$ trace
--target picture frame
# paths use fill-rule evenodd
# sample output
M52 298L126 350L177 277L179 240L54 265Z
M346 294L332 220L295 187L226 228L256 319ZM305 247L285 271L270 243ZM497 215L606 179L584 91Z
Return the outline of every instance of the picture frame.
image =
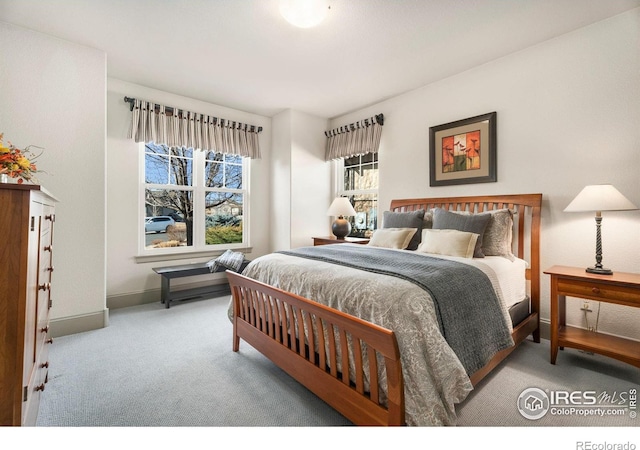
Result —
M497 112L492 112L436 126L430 127L429 132L430 141L429 146L430 186L438 186L468 184L491 182L497 182L497 130L496 124Z

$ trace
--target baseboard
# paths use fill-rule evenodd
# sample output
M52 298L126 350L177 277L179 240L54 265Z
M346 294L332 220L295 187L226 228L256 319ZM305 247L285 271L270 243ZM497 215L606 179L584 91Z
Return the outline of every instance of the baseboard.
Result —
M109 309L107 308L102 311L84 315L57 319L52 319L50 322L50 333L51 337L55 338L78 333L94 330L106 327L109 325Z
M540 319L540 337L543 339L550 340L550 321L547 319Z
M141 305L150 303L159 302L161 297L161 293L160 289L152 289L152 290L109 296L108 295L106 300L108 309L115 309Z
M107 307L110 309L115 309L146 304L156 302L160 302L161 296L161 289L152 289L144 291L110 296L107 297ZM217 282L206 281L194 283L184 284L176 286L176 290L196 288L214 285L228 284L225 277L224 279L214 280Z

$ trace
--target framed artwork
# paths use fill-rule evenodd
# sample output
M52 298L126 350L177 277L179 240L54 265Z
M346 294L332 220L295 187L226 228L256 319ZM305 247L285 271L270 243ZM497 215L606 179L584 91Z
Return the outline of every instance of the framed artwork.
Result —
M437 186L493 182L497 181L496 130L496 111L481 115L441 125L430 127L429 161L430 165L430 186Z

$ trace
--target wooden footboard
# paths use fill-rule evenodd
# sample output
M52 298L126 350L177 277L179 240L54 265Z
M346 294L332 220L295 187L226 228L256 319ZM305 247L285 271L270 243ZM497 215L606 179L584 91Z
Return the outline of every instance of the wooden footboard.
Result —
M400 356L395 334L391 331L323 305L232 272L227 272L233 298L233 351L238 352L241 338L262 353L291 376L354 423L358 425L405 425L404 388ZM380 373L386 373L387 390L381 390Z

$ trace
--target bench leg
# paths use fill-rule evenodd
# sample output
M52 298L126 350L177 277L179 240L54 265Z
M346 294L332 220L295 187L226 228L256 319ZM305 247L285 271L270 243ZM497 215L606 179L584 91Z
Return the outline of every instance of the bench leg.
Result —
M165 277L162 277L161 284L161 303L165 303L165 308L169 308L170 306L170 279Z

